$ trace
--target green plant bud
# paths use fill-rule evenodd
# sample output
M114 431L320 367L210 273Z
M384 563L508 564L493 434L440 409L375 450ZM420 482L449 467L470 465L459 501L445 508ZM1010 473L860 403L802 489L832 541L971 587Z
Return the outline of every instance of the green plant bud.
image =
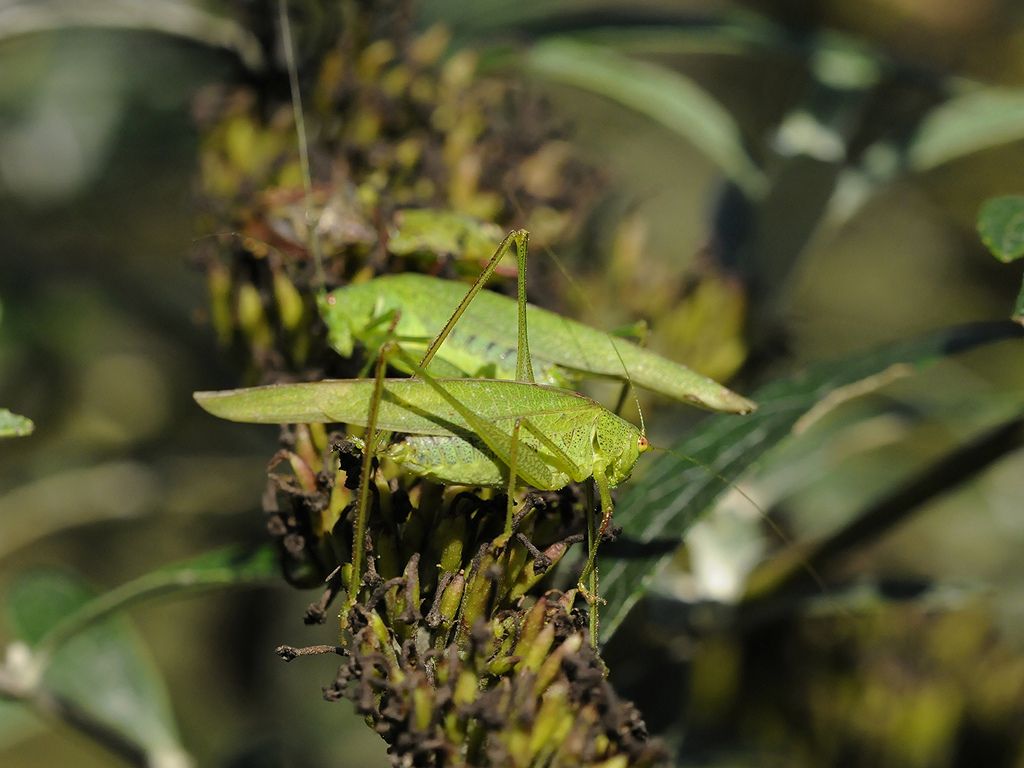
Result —
M488 662L485 668L488 673L495 676L505 675L514 668L518 658L514 656L500 656Z
M407 563L403 574L406 586L401 593L398 618L408 624L414 623L418 615L420 600L419 559L418 555L414 555Z
M513 591L521 576L530 554L519 541L513 541L508 547L504 561L503 573L499 585L498 593L502 602L507 602L508 595ZM532 574L532 564L529 567Z
M426 76L419 76L413 78L408 85L408 92L412 100L421 104L432 104L436 101L437 95L437 87L434 79Z
M459 674L453 695L453 700L456 706L463 707L468 705L474 702L478 696L480 683L478 677L470 670L464 668Z
M303 424L295 425L295 453L309 466L310 470L320 467L323 463L322 452L316 448L308 425Z
M502 739L507 747L511 764L523 766L541 764L532 760L533 753L531 749L531 734L521 728L514 728L509 723L503 729Z
M464 49L453 55L446 61L441 73L441 83L453 94L465 89L471 84L476 72L478 58L478 54L468 49Z
M585 639L581 633L574 633L567 638L557 649L546 658L538 671L537 677L534 687L535 694L539 696L543 694L547 688L557 677L564 659L578 653Z
M272 333L265 314L261 297L257 288L250 283L241 283L238 288L237 303L237 314L239 326L245 334L254 348L263 350L271 345Z
M512 659L518 662L518 657L513 655L517 644L516 631L517 620L515 614L500 622L492 621L492 641L491 646L487 654L489 658L497 659L502 658Z
M433 691L428 688L418 686L412 690L412 729L421 733L426 733L430 726L432 720L434 707L433 702L434 698Z
M347 126L347 137L356 146L367 146L374 142L380 135L381 123L380 117L368 108L357 113Z
M397 144L394 151L396 162L402 167L406 169L412 169L417 163L422 155L423 147L423 141L417 138L411 137L405 139Z
M291 468L295 476L303 490L309 493L316 493L316 474L305 460L295 453L290 451L284 452L287 457Z
M218 261L212 261L208 268L207 275L207 287L209 292L211 321L219 344L226 345L230 343L233 334L234 326L231 308L231 280L230 271Z
M372 634L376 641L376 650L380 650L387 662L392 682L397 684L405 679L405 675L400 668L393 644L391 634L385 621L377 611L370 611L368 615L368 624Z
M412 74L408 67L399 65L389 70L379 81L381 89L388 95L394 97L400 96L408 87L412 78Z
M287 331L293 331L298 328L304 313L304 303L301 295L295 286L283 271L278 270L273 273L273 289L281 324Z
M489 550L480 560L478 566L467 580L460 624L460 635L464 636L470 631L477 620L486 617L486 613L491 596L493 583L489 573L495 561Z
M549 546L543 553L550 563L548 567L538 572L536 568L536 561L531 559L526 562L519 572L514 585L509 595L509 600L513 601L523 596L546 575L563 556L568 549L568 545L561 541Z
M513 645L516 640L519 621L517 615L513 613L501 620L497 620L492 621L491 633L493 642L499 645L503 645L510 640Z
M228 121L224 126L224 149L229 163L233 168L246 172L251 172L254 158L256 154L258 128L251 117L243 115L239 115Z
M466 590L466 574L460 570L445 587L438 610L445 625L450 627L459 613L459 607L462 603L462 597Z
M415 64L421 67L426 67L438 62L447 48L451 38L451 34L447 27L441 24L434 24L414 38L410 43L407 54L409 59Z
M431 537L431 549L438 552L437 557L437 562L442 573L449 573L457 571L461 568L463 552L468 528L468 524L465 515L443 515L437 525Z
M442 626L446 631L457 617L462 600L466 584L466 580L463 572L459 571L451 579L443 592L439 606L439 611L442 618Z
M540 597L526 616L519 634L519 639L515 651L516 656L525 657L544 625L548 602L546 598Z
M326 426L320 423L315 423L307 425L314 445L317 451L321 454L326 453L329 447L329 441Z
M348 504L352 502L355 494L349 489L345 487L346 474L344 470L339 469L335 473L334 481L327 507L321 512L320 525L320 534L326 536L333 532L334 528Z
M526 671L537 672L547 657L553 643L555 635L555 624L549 623L542 629L533 642L524 648L521 641L517 647L517 651L523 651L520 655L521 661L517 668L519 672Z
M395 59L396 51L394 44L387 40L377 40L366 46L359 57L356 64L358 78L369 82L374 81L383 67Z
M543 753L553 753L569 734L574 723L574 713L568 701L568 687L566 683L558 683L552 686L544 696L534 721L534 725L530 740L530 752L531 758Z
M464 718L453 712L450 712L444 715L442 726L446 738L453 744L462 744L465 740L466 731Z

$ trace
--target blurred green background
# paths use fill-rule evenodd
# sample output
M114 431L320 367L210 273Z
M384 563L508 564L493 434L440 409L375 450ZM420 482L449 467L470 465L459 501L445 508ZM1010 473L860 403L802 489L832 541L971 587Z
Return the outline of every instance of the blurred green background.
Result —
M37 432L27 439L0 442L0 596L30 568L75 572L99 590L221 544L264 541L260 503L266 459L276 450L275 431L216 422L193 406L191 391L235 385L237 374L205 323L205 282L193 263L193 189L198 145L189 103L201 85L246 77L237 57L184 38L149 32L83 28L14 35L25 10L46 10L54 3L0 3L0 404L34 418ZM673 625L674 602L733 604L751 567L783 544L746 499L734 493L698 531L650 605L607 648L612 678L689 765L1024 765L1024 743L1014 723L1024 722L1024 509L1024 453L1017 449L970 483L928 504L836 565L842 594L805 599L787 618L745 628L727 621L699 631ZM827 209L768 308L754 306L752 318L781 331L783 354L764 352L737 386L744 390L782 371L955 323L1006 317L1020 281L1020 268L995 263L973 232L976 209L988 196L1024 191L1024 110L1016 131L948 161L849 179L834 195L824 160L798 168L772 219L782 222ZM382 745L345 704L324 704L318 691L335 672L330 658L285 666L271 652L276 645L330 642L331 629L300 623L310 595L271 586L144 605L129 614L168 690L183 742L199 765L385 765ZM557 31L644 26L668 33L684 21L755 12L801 41L825 28L866 44L902 73L859 107L851 146L871 135L897 140L944 94L936 82L1024 88L1024 11L1012 0L894 0L754 3L480 2L422 2L422 21L444 20L462 44L526 43ZM820 535L848 520L888 489L978 432L1020 412L1024 399L1024 361L1012 341L964 355L841 406L774 453L742 487L761 507L773 509L788 542ZM598 284L605 267L576 263L588 300L575 309L608 329L631 320L658 279L687 272L709 237L722 174L709 157L661 123L602 96L533 76L587 157L603 169L622 204L642 224L642 262L627 265L625 300ZM799 53L763 46L737 50L711 37L687 51L645 41L634 53L688 75L732 112L753 155L772 168L778 125L812 90ZM67 729L28 721L0 709L0 765L110 765L107 753ZM665 408L647 416L656 442L666 442L688 418ZM590 259L609 258L614 230L596 225L589 234ZM775 349L754 325L748 332L755 353ZM899 584L899 601L878 596L880 582Z

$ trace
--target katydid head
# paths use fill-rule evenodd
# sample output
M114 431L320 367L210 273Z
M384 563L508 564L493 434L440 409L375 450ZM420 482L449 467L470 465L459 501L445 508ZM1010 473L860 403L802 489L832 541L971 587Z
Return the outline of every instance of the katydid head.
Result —
M611 486L616 486L629 478L641 454L647 450L649 446L646 436L633 425L609 411L602 410L594 431L595 452L607 460L606 475Z
M343 356L348 357L352 356L356 340L368 346L378 346L370 343L375 335L379 336L383 319L391 319L399 307L384 304L379 291L374 290L373 286L363 283L339 288L318 298L318 309L328 331L328 342L333 349Z

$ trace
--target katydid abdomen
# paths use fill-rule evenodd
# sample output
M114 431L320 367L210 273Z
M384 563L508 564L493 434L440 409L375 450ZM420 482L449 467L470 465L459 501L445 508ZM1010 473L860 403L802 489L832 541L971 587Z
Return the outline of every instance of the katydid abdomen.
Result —
M530 351L537 382L566 387L581 376L595 376L629 380L647 389L713 410L740 413L752 411L756 405L713 380L624 339L612 338L606 333L532 305L527 305ZM467 292L462 283L416 274L383 276L368 282L337 289L321 301L321 314L328 327L331 344L342 354L351 354L353 338L371 346L380 333L380 318L397 311L399 317L393 330L407 350L425 349L445 324ZM479 292L437 352L427 369L436 375L481 376L498 379L516 378L517 301L489 291Z

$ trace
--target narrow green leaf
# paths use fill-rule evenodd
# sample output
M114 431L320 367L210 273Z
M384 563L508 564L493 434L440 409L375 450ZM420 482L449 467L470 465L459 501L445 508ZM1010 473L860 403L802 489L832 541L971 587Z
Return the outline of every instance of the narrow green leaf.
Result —
M924 171L963 156L1024 138L1024 90L993 88L981 88L953 98L936 107L922 122L908 149L910 165L915 171Z
M263 47L255 34L230 18L210 13L193 3L179 1L153 3L146 0L95 0L87 4L63 2L59 0L37 0L29 5L0 4L0 41L27 34L61 31L76 27L120 29L153 32L181 38L204 46L231 51L252 71L262 71L265 66Z
M51 657L43 673L43 688L145 749L151 764L187 765L189 761L180 744L176 726L163 682L130 624L123 618L95 625L70 640ZM56 571L38 571L24 574L13 586L6 602L10 623L20 639L34 646L66 615L87 605L92 592L74 576Z
M992 198L984 202L978 214L977 228L982 240L995 257L1006 264L1024 256L1024 195L1011 195Z
M656 573L695 522L710 511L718 498L730 488L729 484L790 433L798 419L829 393L877 374L897 364L912 364L919 367L962 350L1005 339L1024 337L1024 329L1008 321L965 326L944 330L917 340L896 344L840 361L819 363L807 370L766 385L753 395L760 407L754 414L740 418L724 415L708 418L699 431L672 447L675 453L658 458L640 483L628 489L616 508L616 518L624 524L627 534L638 543L639 556L616 559L611 551L603 559L601 592L607 603L602 620L605 641L614 633L632 607L646 591ZM644 545L652 545L648 554L643 553Z
M26 417L15 414L4 408L0 408L0 438L20 437L30 435L34 429L34 425L32 421Z
M610 48L565 38L551 38L537 44L528 52L525 63L527 71L551 80L594 92L643 114L691 142L751 196L757 196L766 187L765 176L747 152L737 123L726 109L691 79L680 73L653 63L631 59Z
M750 13L726 13L711 19L700 19L688 24L684 23L654 26L631 26L587 27L570 34L573 40L610 47L623 54L645 56L709 54L748 54L762 50L777 51L794 49L794 44L778 27L766 19Z
M79 606L76 610L64 613L59 622L52 623L38 645L41 651L52 653L71 638L97 622L142 601L165 595L188 593L220 588L266 583L278 579L280 572L278 558L273 546L265 545L254 550L232 546L210 552L189 560L153 571L117 587Z

